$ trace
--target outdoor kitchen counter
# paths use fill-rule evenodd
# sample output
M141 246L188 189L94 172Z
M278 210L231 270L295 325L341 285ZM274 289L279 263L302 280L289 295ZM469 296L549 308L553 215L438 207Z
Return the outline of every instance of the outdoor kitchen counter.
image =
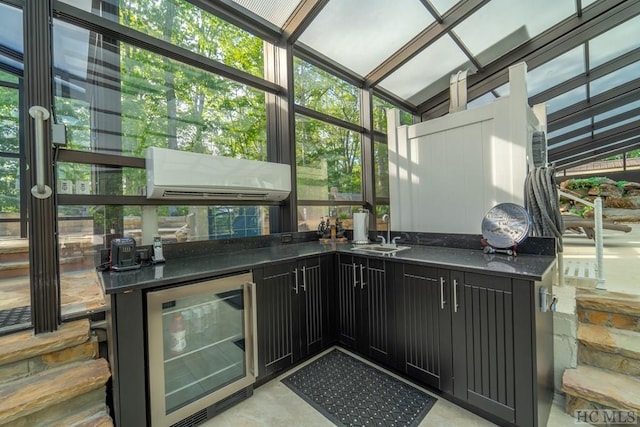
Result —
M106 294L161 287L178 283L204 280L218 276L250 270L272 264L325 254L337 253L366 257L387 259L393 261L488 274L496 276L538 281L547 275L556 264L556 256L521 254L517 256L510 256L502 254L486 254L480 249L463 249L446 247L415 245L391 255L363 253L351 250L352 244L346 243L322 244L316 241L304 243L292 243L253 249L247 249L220 253L214 252L203 255L168 259L165 263L141 267L140 269L120 272L107 271L98 275Z

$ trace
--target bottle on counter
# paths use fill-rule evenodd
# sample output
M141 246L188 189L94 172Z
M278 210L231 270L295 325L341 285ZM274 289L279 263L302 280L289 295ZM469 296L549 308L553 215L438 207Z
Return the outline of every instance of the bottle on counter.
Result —
M170 351L175 354L181 353L185 350L187 346L186 335L186 327L184 319L181 314L176 314L172 320L170 328Z

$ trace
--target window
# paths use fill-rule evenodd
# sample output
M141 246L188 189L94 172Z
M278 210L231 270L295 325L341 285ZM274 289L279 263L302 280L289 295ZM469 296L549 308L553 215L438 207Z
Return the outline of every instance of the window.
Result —
M356 87L298 58L294 58L294 94L296 104L354 124L360 124L360 105L358 91Z
M88 0L62 0L79 8L83 3L86 9L95 14L145 34L165 41L207 58L221 62L229 66L260 77L264 77L263 41L239 28L209 13L186 1L181 0L145 1L127 1L111 0L99 2L101 7L92 9ZM239 51L244 52L240 56Z
M125 43L107 43L101 36L59 21L54 21L54 55L57 119L69 126L71 133L69 148L112 154L143 157L147 147L155 146L235 157L266 160L266 112L264 92L246 86Z

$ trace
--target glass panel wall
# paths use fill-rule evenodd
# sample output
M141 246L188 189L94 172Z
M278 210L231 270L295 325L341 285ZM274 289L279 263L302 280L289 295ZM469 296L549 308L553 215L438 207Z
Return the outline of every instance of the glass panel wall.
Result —
M209 240L259 236L269 234L269 209L265 206L239 206L227 205L205 206L181 206L177 205L157 206L121 206L122 226L110 220L110 211L115 207L107 205L63 205L58 208L59 242L62 316L69 317L104 309L104 298L95 274L95 267L103 262L100 258L101 249L109 246L110 241L115 238L126 237L134 239L137 246L149 245L155 236L160 236L164 244ZM151 261L140 260L143 264Z
M296 115L296 155L298 199L303 200L335 200L362 201L361 178L361 145L360 134L349 130L300 115Z
M294 58L294 94L296 104L354 124L360 124L360 105L358 91L356 87L298 58Z
M266 112L264 92L249 87L124 43L109 43L89 31L58 21L54 21L54 60L56 75L56 113L62 123L68 124L72 133L69 148L104 153L143 157L147 147L154 146L243 158L266 160ZM79 40L86 41L83 48L76 46Z
M25 151L22 141L21 104L22 79L17 74L21 74L22 64L0 53L0 334L31 327L31 305L27 199L26 195L21 186L26 184L25 174L26 168L24 161ZM22 12L16 8L0 4L0 46L3 53L22 53L23 47Z
M64 200L58 210L62 314L67 318L102 309L103 303L98 285L95 281L95 266L101 264L101 249L109 249L111 240L118 237L131 237L138 246L152 244L154 236L160 236L165 244L218 239L237 238L269 234L269 206L236 206L224 203L209 206L147 205L138 203L146 188L146 172L140 159L151 146L246 159L267 160L266 92L211 72L209 65L213 59L235 68L246 83L243 71L262 78L264 63L262 41L184 1L176 0L159 5L142 0L128 2L112 1L110 9L92 10L98 22L106 18L157 39L157 45L124 43L115 37L88 30L93 26L71 24L60 19L53 20L53 54L56 121L66 125L68 142L56 166L57 193ZM188 64L170 58L160 40L195 53L200 56ZM117 203L104 204L105 196L117 196ZM85 161L79 152L92 154L91 163ZM124 201L126 197L138 197L134 203ZM68 0L76 8L84 2Z
M170 43L207 58L218 61L232 67L260 77L264 77L263 41L241 29L209 13L186 1L179 0L147 1L105 0L98 2L91 2L87 0L63 0L63 2L82 8L95 14L145 34ZM237 55L239 49L248 55ZM100 7L91 7L91 3Z

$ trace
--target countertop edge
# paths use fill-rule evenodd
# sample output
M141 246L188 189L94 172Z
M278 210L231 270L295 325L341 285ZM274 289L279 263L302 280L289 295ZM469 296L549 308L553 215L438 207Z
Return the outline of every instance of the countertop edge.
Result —
M499 254L486 255L476 250L438 247L432 246L412 246L410 250L397 252L394 256L357 253L351 250L351 244L323 244L319 242L308 242L277 247L275 254L273 247L247 250L233 254L222 254L226 258L226 262L216 264L212 255L206 255L185 259L169 260L165 263L123 272L106 271L98 274L99 280L105 294L116 294L165 287L178 284L185 284L208 279L252 270L273 264L329 254L340 254L441 268L454 269L459 271L536 281L542 280L553 271L557 258L549 255L520 255L516 257ZM165 275L164 271L171 262L192 263L201 261L202 268L195 272ZM537 268L532 271L513 271L519 260L535 260L544 264L544 268ZM464 258L479 262L486 262L486 266L473 265L464 262ZM448 260L427 255L444 254L448 256ZM112 279L122 283L113 285ZM216 254L214 258L220 258L221 254Z

